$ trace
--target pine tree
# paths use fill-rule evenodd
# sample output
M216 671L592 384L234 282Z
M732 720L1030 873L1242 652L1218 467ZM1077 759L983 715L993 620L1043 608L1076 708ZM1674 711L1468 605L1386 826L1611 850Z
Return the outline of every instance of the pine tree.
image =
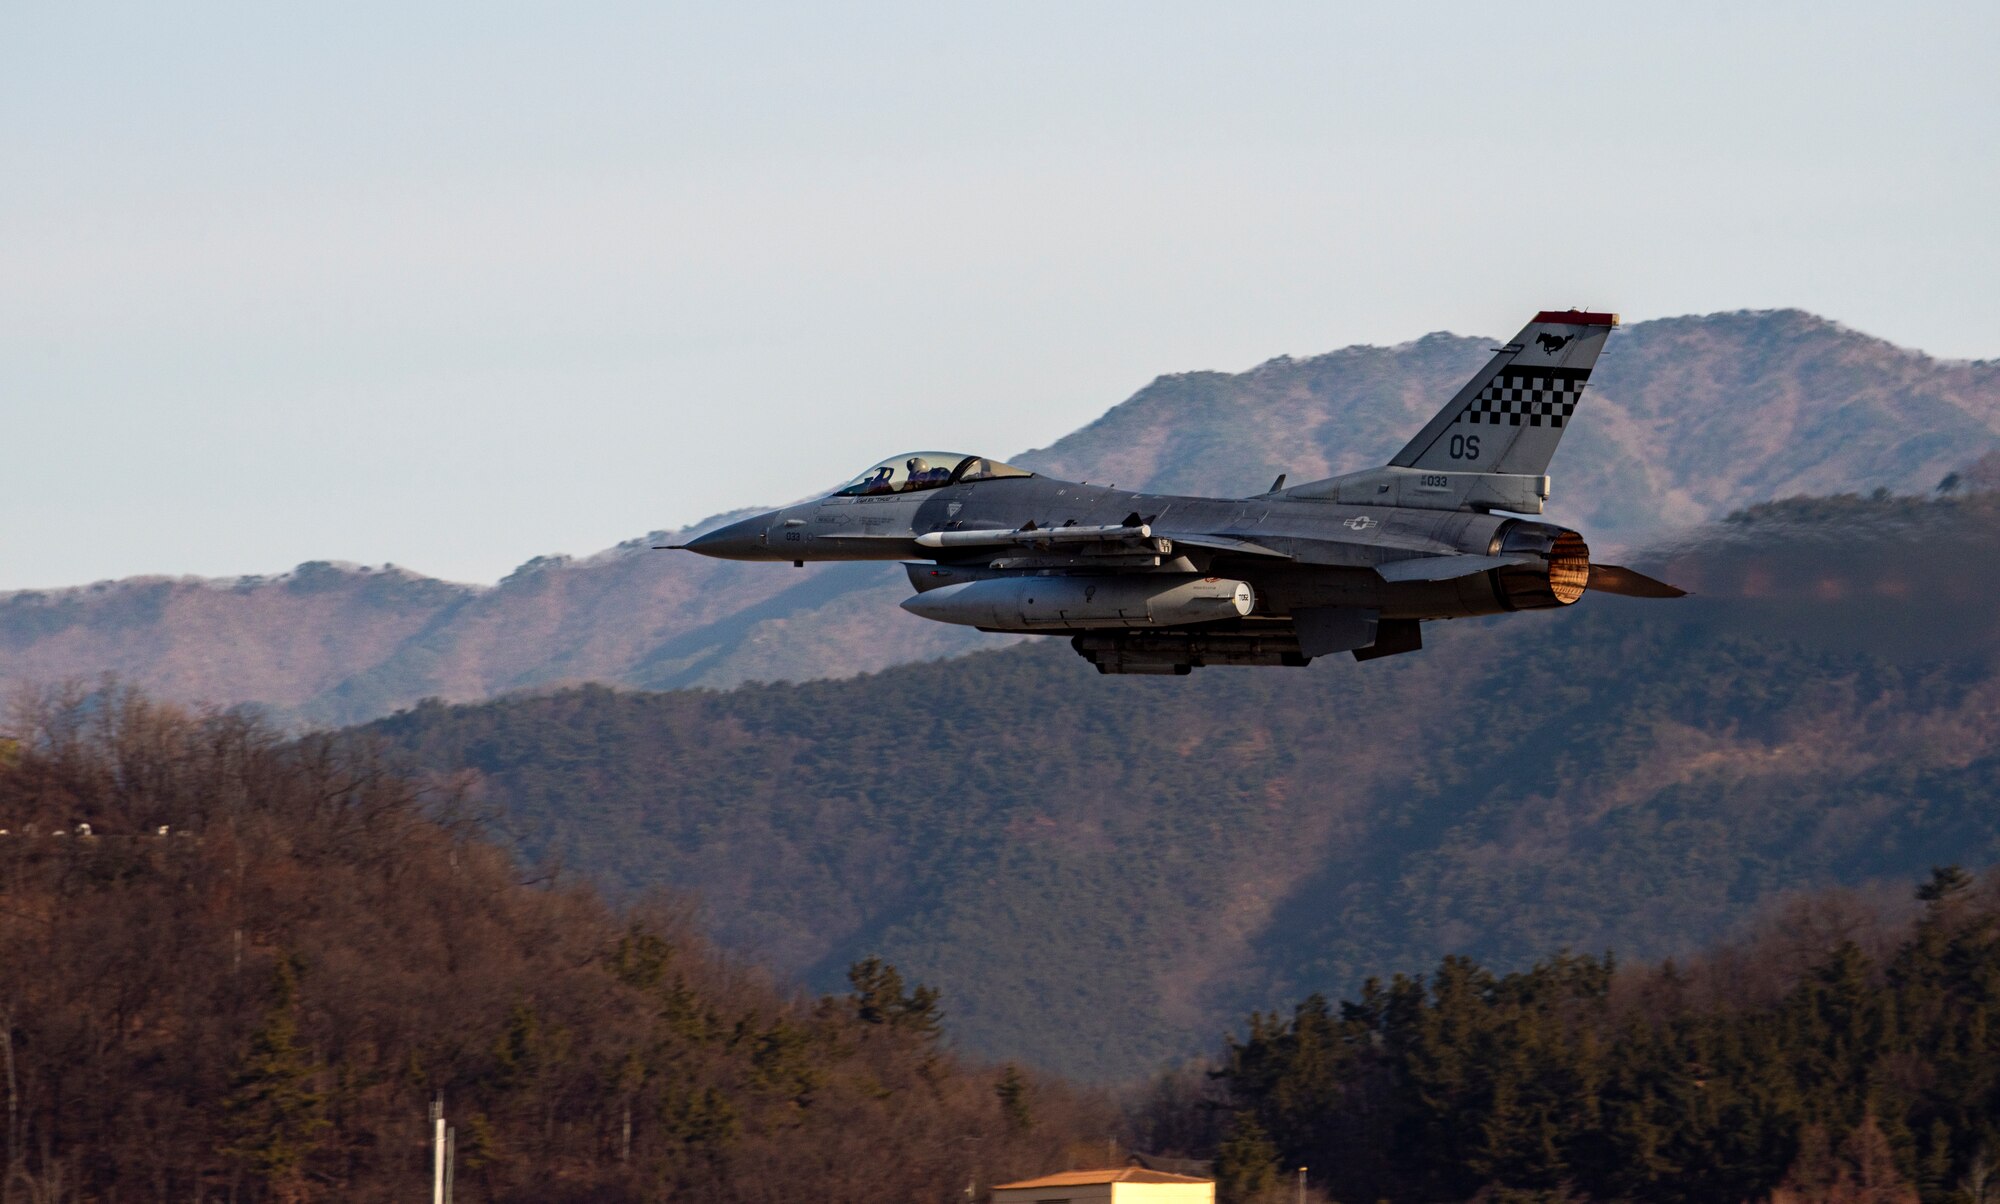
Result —
M1007 1132L1012 1135L1024 1134L1033 1127L1033 1118L1029 1102L1029 1085L1016 1067L1009 1064L994 1088Z
M1269 1191L1276 1183L1278 1151L1264 1128L1251 1112L1237 1112L1226 1138L1217 1149L1212 1165L1221 1204L1244 1204Z
M853 989L851 999L858 1019L867 1024L880 1025L928 1037L936 1034L942 1019L939 1003L940 995L936 989L919 985L906 994L900 972L893 966L874 955L850 966L847 977Z
M517 1002L510 1010L505 1029L493 1048L494 1067L493 1086L502 1091L519 1091L531 1085L537 1080L541 1068L543 1037L540 1020L532 1006L525 1002Z
M325 1094L312 1088L321 1071L299 1040L296 1013L299 966L293 957L281 957L273 971L272 1000L233 1079L223 1106L231 1142L221 1152L266 1185L273 1197L288 1204L305 1198L305 1164L330 1124L324 1117Z
M1916 896L1921 902L1938 903L1964 891L1973 884L1972 876L1956 865L1933 867L1931 879L1917 888Z

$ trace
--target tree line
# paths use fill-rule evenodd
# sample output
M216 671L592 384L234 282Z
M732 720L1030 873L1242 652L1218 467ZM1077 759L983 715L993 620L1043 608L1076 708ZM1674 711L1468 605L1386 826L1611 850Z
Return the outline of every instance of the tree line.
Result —
M16 711L0 744L0 1088L5 1094L0 1204L94 1200L265 1201L418 1199L430 1184L428 1107L441 1096L456 1133L459 1200L961 1200L1005 1179L1105 1161L1107 1134L1163 1156L1211 1160L1228 1201L1285 1195L1302 1165L1321 1200L1925 1201L2000 1200L2000 877L1937 869L1890 920L1842 895L1814 896L1783 911L1756 935L1695 960L1643 966L1567 952L1507 974L1449 956L1431 973L1369 981L1345 1003L1314 994L1286 1013L1254 1014L1211 1066L1163 1076L1118 1119L1104 1100L1018 1067L982 1065L955 1055L940 1038L947 1002L876 957L851 965L845 989L818 996L787 990L702 939L684 902L658 896L616 906L586 885L522 865L487 840L458 777L409 773L363 733L287 737L240 713L189 713L112 688L45 695Z
M660 898L615 907L587 886L525 869L486 840L453 779L401 773L367 739L329 734L289 739L247 715L185 712L114 687L41 696L18 709L0 746L0 1067L6 1107L0 1202L406 1200L427 1198L431 1178L428 1109L440 1097L454 1130L459 1201L961 1199L966 1187L1071 1166L1080 1141L1099 1152L1115 1120L1102 1102L1020 1069L968 1063L940 1043L941 1000L877 958L855 964L847 991L816 998L785 990L704 942L680 903Z
M1754 938L1692 963L1622 969L1612 956L1560 954L1521 972L1497 974L1463 957L1446 957L1433 974L1371 981L1338 1007L1313 994L1287 1014L1254 1014L1201 1084L1187 1075L1163 1080L1139 1109L1138 1128L1158 1142L1212 1155L1225 1200L1288 1199L1293 1169L1305 1165L1322 1198L1341 1201L1860 1201L1982 1204L2000 1198L2000 873L1981 880L1948 866L1917 888L1920 909L1902 924L1884 924L1841 894L1794 903Z

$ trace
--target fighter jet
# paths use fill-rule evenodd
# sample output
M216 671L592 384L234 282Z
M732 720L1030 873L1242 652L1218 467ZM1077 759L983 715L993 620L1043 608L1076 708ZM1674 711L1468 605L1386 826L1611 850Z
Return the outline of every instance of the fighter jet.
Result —
M1363 661L1420 649L1422 622L1569 606L1590 590L1643 598L1682 597L1683 591L1623 567L1592 563L1585 539L1576 531L1518 516L1541 514L1550 492L1549 465L1617 316L1570 310L1542 312L1492 358L1386 466L1285 488L1282 475L1265 494L1233 499L1140 493L1053 479L985 457L943 452L908 452L879 462L829 496L735 522L679 546L712 557L756 561L902 560L916 593L901 606L924 618L997 632L1070 635L1073 648L1105 674L1181 674L1212 665L1300 665L1344 651Z

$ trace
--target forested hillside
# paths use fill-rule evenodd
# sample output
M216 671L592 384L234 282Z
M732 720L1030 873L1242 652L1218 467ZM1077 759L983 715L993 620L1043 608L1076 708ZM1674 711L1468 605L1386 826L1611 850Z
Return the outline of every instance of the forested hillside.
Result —
M351 738L313 737L294 745L239 715L189 716L116 691L52 699L14 713L0 751L0 1082L6 1101L0 1200L28 1204L92 1201L414 1201L430 1192L429 1105L440 1093L456 1133L456 1200L519 1202L957 1200L966 1184L1069 1168L1074 1143L1098 1159L1113 1118L1049 1080L959 1059L938 1045L939 998L878 961L855 965L830 995L811 999L717 953L667 900L613 908L577 879L529 875L483 838L449 789L424 791Z
M1119 1115L1056 1079L967 1061L938 1040L955 1004L872 957L847 967L838 989L814 999L714 951L671 899L615 906L563 875L524 870L483 839L453 784L404 777L365 738L317 736L291 743L239 715L189 715L113 689L44 699L15 710L0 755L0 1052L8 1091L1 1200L412 1200L429 1189L428 1105L441 1095L456 1136L456 1199L480 1201L795 1200L979 1200L993 1182L1150 1151L1157 1157L1213 1160L1225 1204L1289 1202L1293 1168L1310 1167L1315 1199L1464 1200L1955 1204L1989 1197L2000 1171L2000 875L1932 868L1909 903L1907 885L1790 897L1737 940L1662 965L1563 951L1505 971L1453 954L1421 973L1370 973L1336 1006L1323 994L1236 1021L1212 1059L1156 1075ZM1098 1000L1114 1016L1139 1010L1130 998ZM1081 911L1064 918L1072 929L1106 922Z
M1088 1077L1121 1077L1204 1047L1235 1016L1312 992L1351 992L1365 974L1423 970L1450 952L1513 969L1562 946L1654 957L1696 949L1790 892L1829 884L1911 879L1936 864L2000 859L2000 677L1994 673L2000 501L1990 494L1934 501L1887 496L1801 501L1753 509L1699 534L1656 568L1702 591L1675 604L1590 596L1566 611L1434 627L1422 654L1368 663L1325 661L1305 670L1204 670L1187 679L1101 678L1060 644L1043 643L842 681L652 695L596 687L459 708L430 703L371 728L439 774L471 769L476 793L525 852L636 890L662 884L697 892L722 943L830 990L855 958L878 952L955 999L951 1031L964 1045Z
M1003 644L1005 640L918 619L896 609L908 586L893 565L743 566L648 550L699 528L642 537L589 557L539 556L495 586L443 583L407 569L308 564L276 577L205 581L160 577L0 595L0 686L93 677L108 670L168 698L226 704L256 702L284 720L339 724L375 717L430 695L465 702L525 688L594 681L651 689L838 676ZM1552 518L1580 525L1602 551L1780 496L1872 489L1920 492L2000 442L2000 362L1939 362L1795 310L1639 322L1613 336L1553 469ZM1435 334L1393 347L1351 347L1306 359L1277 358L1243 373L1189 372L1163 376L1073 435L1016 459L1042 472L1133 487L1240 496L1265 489L1280 470L1294 481L1384 463L1486 359L1494 339ZM746 481L744 495L716 499L717 508L783 503ZM885 433L884 454L932 440L914 430ZM861 465L827 464L828 486Z
M1306 1165L1323 1198L1345 1200L1643 1201L1670 1204L1768 1200L1775 1204L1959 1204L1988 1200L2000 1189L2000 876L1978 883L1957 867L1939 867L1918 888L1919 912L1893 921L1839 894L1799 901L1748 939L1687 962L1620 968L1610 956L1558 955L1506 974L1449 956L1428 975L1371 979L1337 1008L1316 994L1283 1014L1256 1014L1220 1057L1215 1083L1196 1071L1162 1078L1135 1120L1144 1139L1188 1155L1213 1156L1225 1201L1290 1200L1290 1171Z

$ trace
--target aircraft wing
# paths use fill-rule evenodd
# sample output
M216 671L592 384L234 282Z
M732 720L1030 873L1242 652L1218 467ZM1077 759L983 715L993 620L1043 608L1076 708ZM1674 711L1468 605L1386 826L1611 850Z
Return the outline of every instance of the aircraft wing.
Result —
M1165 537L1173 543L1213 551L1266 557L1289 560L1295 560L1296 556L1244 539L1229 536L1172 534Z
M1291 555L1246 539L1230 536L1157 532L1148 524L1139 525L1071 526L990 531L948 531L927 533L916 538L915 542L926 548L946 549L966 547L1033 546L1098 543L1121 544L1161 539L1175 544L1221 552L1294 560Z

